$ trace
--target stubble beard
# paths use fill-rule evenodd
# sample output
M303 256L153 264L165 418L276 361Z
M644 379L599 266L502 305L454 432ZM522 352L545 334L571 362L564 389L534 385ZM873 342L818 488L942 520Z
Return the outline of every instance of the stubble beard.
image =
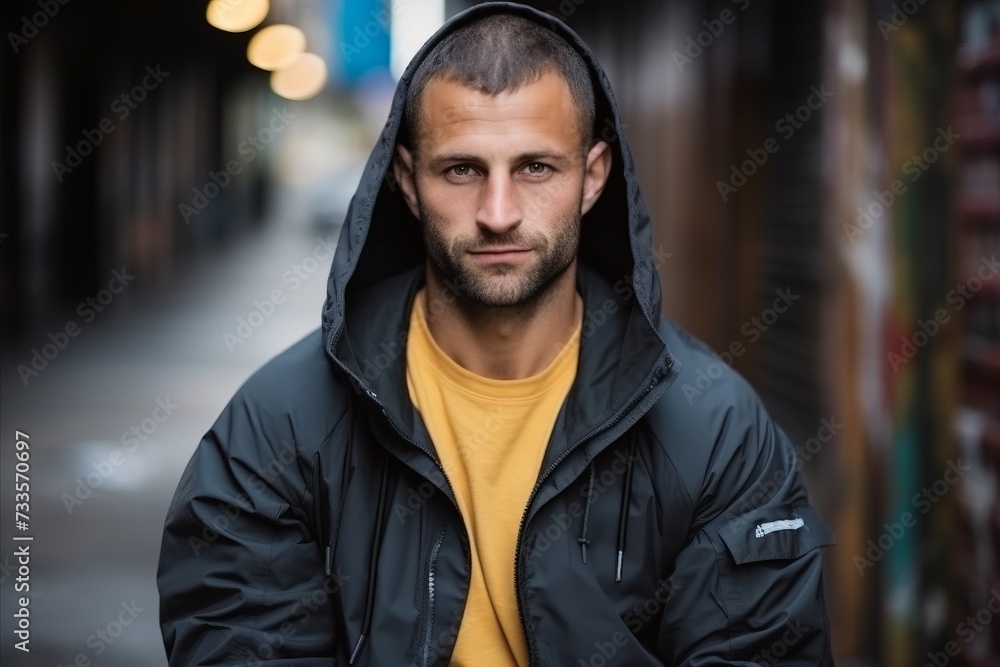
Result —
M483 231L476 237L455 238L450 244L441 231L448 223L420 206L425 247L431 268L443 284L447 283L460 299L480 308L530 309L542 302L555 283L573 264L579 250L581 219L579 211L565 215L559 222L556 235L550 238L541 235L525 236L517 228L505 234L491 234ZM512 246L531 248L538 258L531 266L525 267L505 263L473 268L468 251Z

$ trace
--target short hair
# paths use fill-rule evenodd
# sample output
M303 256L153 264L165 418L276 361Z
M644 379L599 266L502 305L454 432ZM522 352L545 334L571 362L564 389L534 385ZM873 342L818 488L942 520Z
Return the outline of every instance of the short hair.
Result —
M594 87L590 72L581 55L564 39L551 30L526 18L508 14L494 14L458 28L433 47L414 73L408 89L403 121L404 136L401 140L413 150L419 133L420 106L424 92L431 81L438 78L450 80L490 96L496 96L504 92L512 92L551 73L559 74L566 81L576 107L584 150L589 149L593 142L596 113Z

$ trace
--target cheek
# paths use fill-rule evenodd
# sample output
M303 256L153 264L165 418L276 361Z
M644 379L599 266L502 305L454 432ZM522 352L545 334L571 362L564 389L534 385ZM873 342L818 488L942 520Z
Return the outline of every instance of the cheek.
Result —
M419 206L422 212L430 215L437 221L439 226L443 223L458 223L470 215L474 216L476 205L474 198L475 193L472 188L458 188L419 178L416 184L416 192Z
M583 192L583 184L581 179L567 179L558 181L554 180L530 187L524 195L525 209L525 218L529 220L548 220L561 219L570 213L579 214Z

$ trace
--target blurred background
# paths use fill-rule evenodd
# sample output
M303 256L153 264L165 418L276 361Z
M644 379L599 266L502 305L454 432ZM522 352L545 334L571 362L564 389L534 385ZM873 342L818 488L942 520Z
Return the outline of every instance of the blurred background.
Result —
M655 226L666 312L706 341L755 386L797 447L813 501L840 539L826 554L826 583L838 665L1000 665L1000 162L1000 3L995 0L711 0L552 0L529 3L566 21L595 49L615 88ZM3 5L0 201L2 373L0 606L4 665L166 665L157 624L156 562L165 510L186 460L234 391L262 363L319 325L327 273L343 215L388 109L395 81L417 48L446 18L474 3L458 0L230 0L142 3L121 0L10 0ZM30 655L14 648L19 575L14 548L30 543ZM29 470L31 490L28 526L15 525L14 470ZM30 460L17 460L17 431L28 435Z

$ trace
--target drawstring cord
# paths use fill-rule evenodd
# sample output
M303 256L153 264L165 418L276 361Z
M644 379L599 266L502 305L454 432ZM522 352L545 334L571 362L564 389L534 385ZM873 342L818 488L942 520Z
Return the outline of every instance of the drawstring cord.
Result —
M369 575L364 618L360 636L347 664L354 664L370 632L374 604L377 564L384 531L388 489L388 462L385 462L382 473L376 515L378 521L372 547L369 565ZM636 429L632 429L629 451L626 464L626 475L621 498L617 547L617 559L615 581L619 583L622 579L622 568L627 532L629 500L631 493L636 444ZM590 512L594 494L594 484L596 476L594 462L590 461L590 477L581 534L577 541L581 546L582 563L587 564L587 547L591 541L587 538Z
M385 509L387 505L388 473L388 462L385 462L383 468L376 514L377 520L376 529L370 557L368 585L366 597L365 613L360 636L349 660L349 664L353 665L370 631L374 603L377 563L382 540L384 534L385 516Z
M616 574L615 581L620 582L622 578L622 567L626 536L629 512L628 512L631 493L633 466L633 462L635 457L636 439L636 433L637 429L633 428L628 458L626 465L626 474L625 483L623 487L619 518L619 527Z
M587 546L589 543L587 536L587 532L589 520L590 509L593 496L593 490L595 479L594 461L591 461L590 468L590 481L588 485L588 491L585 506L581 536L577 539L581 546L582 558L583 565L587 563Z
M636 433L637 429L633 428L631 432L629 451L626 464L626 474L621 498L618 525L617 556L615 575L615 581L619 583L622 579L623 560L626 541L629 514L628 510L631 493L633 474L633 462L635 458L636 442ZM595 470L593 459L590 464L590 477L584 511L581 534L577 541L581 547L581 555L583 564L587 564L587 547L590 543L587 534L589 523L590 511L594 496Z

